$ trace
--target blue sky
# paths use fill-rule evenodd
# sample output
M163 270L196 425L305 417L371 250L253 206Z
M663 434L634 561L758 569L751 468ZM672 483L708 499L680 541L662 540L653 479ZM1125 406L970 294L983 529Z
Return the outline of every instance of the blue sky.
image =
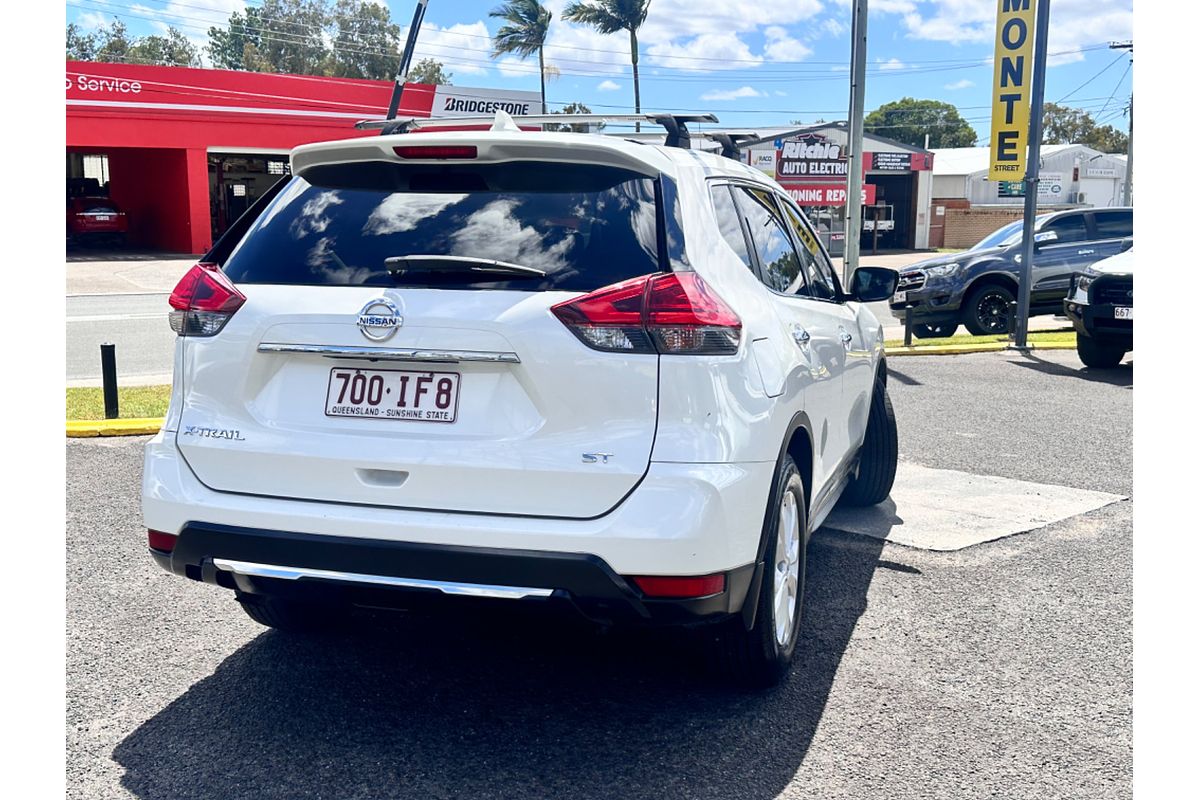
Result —
M850 0L724 0L654 0L640 36L642 105L644 110L712 110L731 125L768 125L845 118L848 96ZM953 102L983 139L987 138L996 0L872 0L868 34L867 110L905 95ZM1046 99L1084 108L1104 122L1125 130L1123 111L1131 89L1130 58L1107 48L1108 41L1132 39L1132 0L1053 0ZM499 0L430 0L416 58L431 56L444 62L456 85L538 90L536 58L490 60L488 38L500 25L486 15ZM633 95L627 35L603 36L560 20L565 0L546 0L555 15L545 56L560 74L548 82L547 96L552 108L577 100L597 111L632 111ZM229 12L259 0L68 0L67 19L89 29L119 16L134 34L154 33L171 23L202 44L208 26L224 24ZM389 0L393 19L406 26L412 15L415 0Z

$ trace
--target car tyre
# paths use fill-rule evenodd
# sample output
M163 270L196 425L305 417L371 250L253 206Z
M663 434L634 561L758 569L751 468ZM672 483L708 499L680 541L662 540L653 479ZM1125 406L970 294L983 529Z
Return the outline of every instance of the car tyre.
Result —
M972 290L967 299L963 316L963 321L970 333L974 335L995 335L1008 333L1009 321L1009 308L1014 299L1013 293L1008 287L998 284L986 284Z
M859 453L858 473L847 485L840 499L842 505L860 507L878 504L888 497L894 483L898 459L898 441L897 428L893 408L885 385L878 381L873 392L864 441Z
M777 471L765 522L765 551L762 578L757 596L746 601L756 603L754 625L747 630L742 614L705 629L711 664L717 672L748 688L767 688L778 684L786 674L795 651L799 635L805 580L808 523L804 484L795 462L788 455L781 463Z
M1110 369L1118 366L1127 351L1119 346L1102 344L1087 336L1077 335L1077 353L1083 364L1090 368L1103 369Z
M328 606L302 602L286 598L237 592L237 599L243 610L251 619L262 625L283 631L295 633L310 633L327 631L333 628L336 622L343 617L337 610Z
M959 323L942 323L940 324L914 324L912 330L915 337L921 339L940 338L953 336L959 327Z

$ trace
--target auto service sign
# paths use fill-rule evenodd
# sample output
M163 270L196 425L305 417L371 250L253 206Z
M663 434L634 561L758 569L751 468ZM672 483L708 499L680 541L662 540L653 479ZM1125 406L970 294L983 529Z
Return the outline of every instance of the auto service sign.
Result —
M997 16L989 172L989 179L1007 181L1020 179L1025 171L1030 105L1031 76L1036 0L997 0Z

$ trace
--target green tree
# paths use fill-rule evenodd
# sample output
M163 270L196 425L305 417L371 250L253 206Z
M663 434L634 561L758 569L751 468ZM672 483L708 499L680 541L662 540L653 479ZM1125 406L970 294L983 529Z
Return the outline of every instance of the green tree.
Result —
M169 27L166 36L152 35L137 39L128 48L127 60L131 63L201 67L202 65L198 48L184 35L177 29Z
M69 23L66 29L66 60L89 61L94 61L97 49L96 37L92 34L84 34L80 28L74 23Z
M489 13L490 17L503 19L508 23L498 30L493 40L493 59L510 52L524 58L536 53L538 57L541 91L541 113L546 114L546 68L544 58L544 46L552 16L551 12L536 0L510 0Z
M98 28L95 35L97 44L94 60L101 62L124 62L128 59L130 47L133 43L129 39L125 24L116 18L107 28Z
M1110 125L1098 126L1089 112L1053 103L1046 103L1043 107L1043 144L1082 144L1106 153L1126 152L1128 145L1127 135Z
M923 147L928 133L930 148L970 147L975 145L978 135L952 104L934 100L919 100L909 97L905 97L900 100L883 105L866 116L864 122L864 131L887 137L915 147Z
M443 85L450 85L453 74L444 71L444 64L432 58L425 58L410 67L407 78L409 82L426 84Z
M229 21L226 28L209 27L209 58L218 70L248 70L259 72L256 67L247 65L247 56L253 61L263 43L262 24L259 19L262 13L257 6L246 6L246 11L229 13Z
M606 126L601 122L592 126L585 123L574 123L552 124L543 126L543 130L554 132L588 132L590 127L598 131ZM564 106L561 110L549 112L553 114L592 114L592 110L584 104L577 102L573 102Z
M392 22L387 5L361 0L338 0L331 17L333 46L324 71L329 76L383 80L394 79L398 66L400 47L400 27Z
M262 38L261 11L258 7L246 6L244 13L234 11L230 16L226 27L222 28L214 26L209 28L207 50L214 67L223 69L257 71L270 71L261 68L265 63L258 54L261 46Z
M629 33L635 104L635 113L641 113L639 74L638 68L639 56L637 33L646 18L651 0L577 0L568 5L563 12L563 18L569 21L591 26L603 34L612 34L623 30ZM640 132L640 124L636 124L636 130Z

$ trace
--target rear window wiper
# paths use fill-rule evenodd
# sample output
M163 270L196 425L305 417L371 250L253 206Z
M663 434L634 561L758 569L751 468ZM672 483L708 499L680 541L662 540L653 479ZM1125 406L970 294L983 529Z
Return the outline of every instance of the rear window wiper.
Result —
M390 274L417 273L450 274L492 274L501 275L511 278L544 278L547 273L540 269L498 260L463 256L418 254L386 258L384 263Z

